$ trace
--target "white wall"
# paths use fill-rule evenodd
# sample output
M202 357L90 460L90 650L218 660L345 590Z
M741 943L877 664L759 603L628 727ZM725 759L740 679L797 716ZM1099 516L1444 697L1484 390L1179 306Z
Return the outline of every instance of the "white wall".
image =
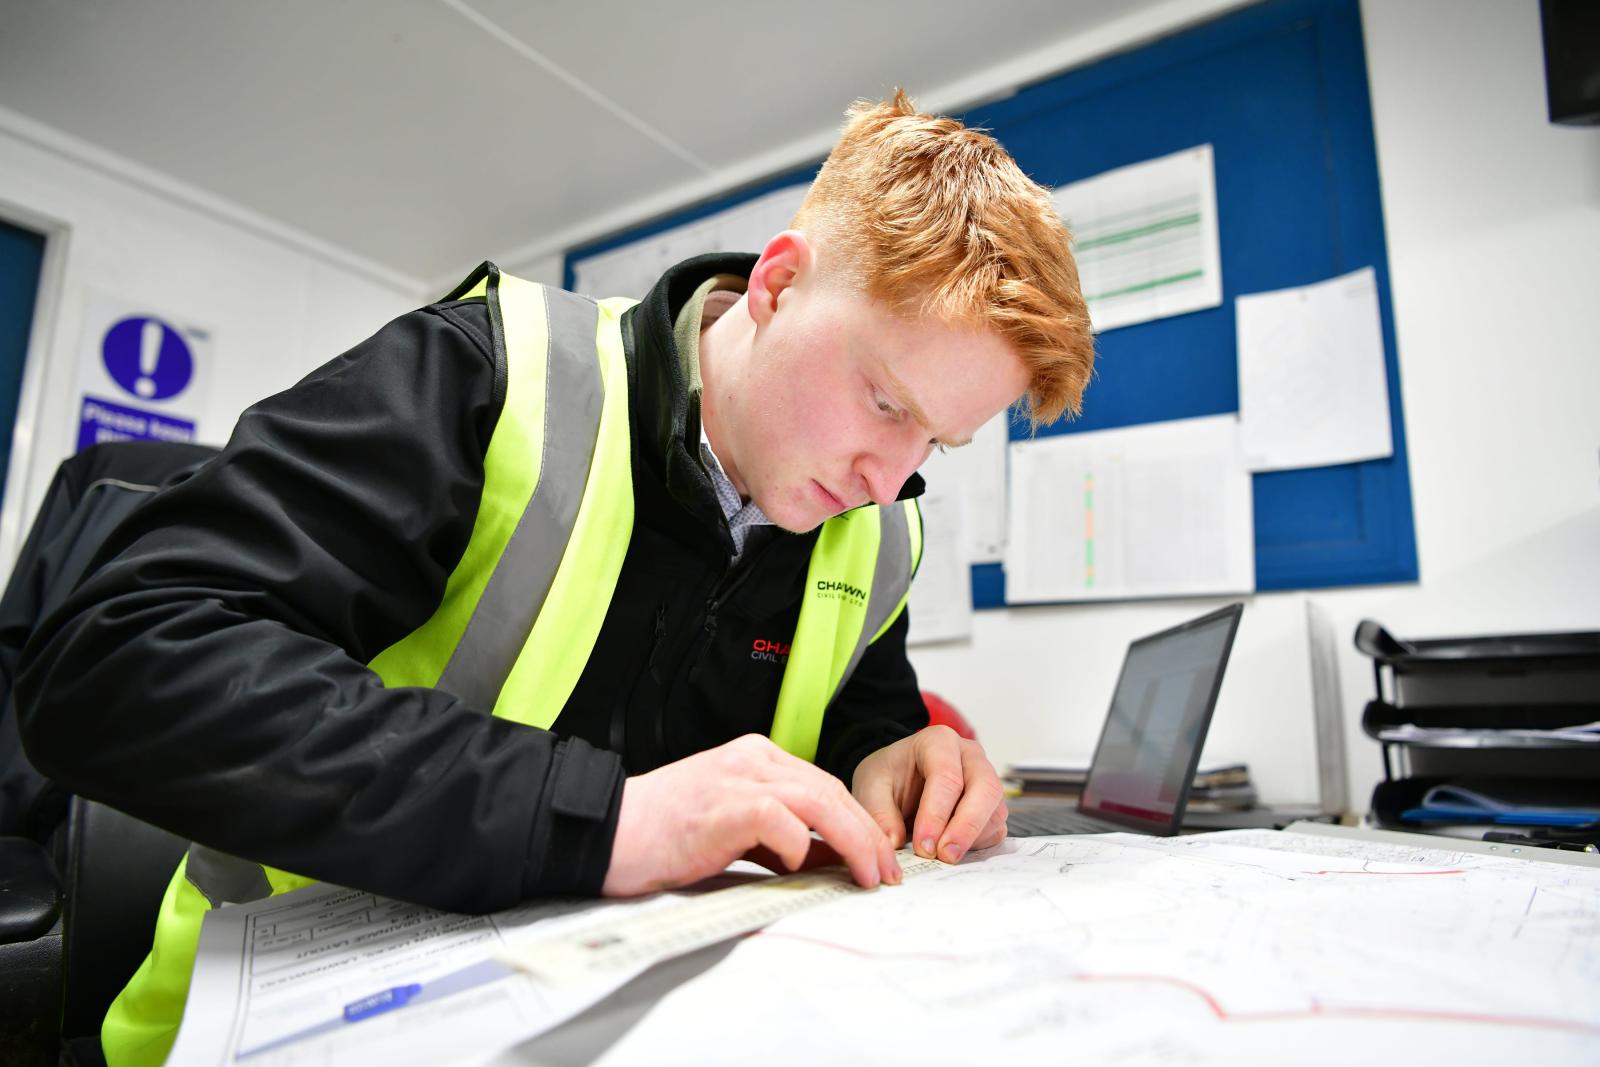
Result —
M564 256L557 254L507 261L497 263L503 270L523 279L560 288L564 283Z
M1370 616L1402 636L1600 628L1600 132L1547 123L1538 6L1497 0L1366 0L1362 6L1391 277L1421 574L1419 584L1315 593L1338 626L1353 808L1362 811L1381 772L1378 746L1359 731L1359 715L1372 690L1371 665L1348 642L1358 620ZM971 644L915 649L913 658L924 683L970 713L997 764L1044 752L1091 752L1127 640L1225 602L1216 600L980 612ZM1302 593L1251 597L1221 694L1207 757L1247 757L1265 797L1279 802L1316 799Z
M1347 644L1357 620L1370 616L1406 636L1600 627L1600 305L1600 131L1553 127L1546 122L1537 5L1496 0L1371 0L1363 5L1422 577L1419 584L1315 593L1339 627L1353 802L1359 811L1380 773L1377 746L1358 732L1359 713L1371 690L1370 665ZM214 329L219 368L200 436L220 443L243 406L291 382L424 297L424 287L180 189L54 134L0 121L0 215L55 222L68 230L57 301L47 309L42 357L31 362L25 402L38 423L37 439L18 438L27 460L12 472L0 524L31 512L73 435L75 357L84 296L91 289L124 295ZM926 684L971 714L998 764L1045 752L1085 753L1092 747L1127 640L1223 603L1219 600L982 611L971 643L917 650L913 657ZM1302 593L1251 597L1218 707L1208 756L1248 758L1268 800L1313 800L1315 781ZM560 282L558 259L502 264L535 280ZM14 548L0 528L0 562L7 568Z
M289 384L377 329L390 318L424 301L422 287L318 243L8 112L0 117L0 218L52 234L39 313L35 322L0 526L0 574L6 574L57 463L71 453L76 437L76 363L86 296L95 291L143 304L170 318L210 329L214 359L208 401L196 428L201 442L224 443L239 413L252 402Z

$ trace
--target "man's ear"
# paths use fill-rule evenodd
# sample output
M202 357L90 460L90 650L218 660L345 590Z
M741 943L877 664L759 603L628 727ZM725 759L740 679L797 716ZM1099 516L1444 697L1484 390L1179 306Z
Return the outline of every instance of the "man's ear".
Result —
M771 238L751 272L747 289L747 308L758 326L765 326L776 312L780 294L808 277L815 266L812 246L803 231L787 230Z

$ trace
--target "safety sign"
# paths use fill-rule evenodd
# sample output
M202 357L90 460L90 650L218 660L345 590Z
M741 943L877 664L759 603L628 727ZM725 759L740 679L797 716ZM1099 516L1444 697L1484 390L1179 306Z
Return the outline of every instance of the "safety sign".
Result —
M210 332L103 293L90 293L87 302L78 371L79 386L76 451L104 441L142 439L172 441L193 441L204 402L203 386L210 363Z

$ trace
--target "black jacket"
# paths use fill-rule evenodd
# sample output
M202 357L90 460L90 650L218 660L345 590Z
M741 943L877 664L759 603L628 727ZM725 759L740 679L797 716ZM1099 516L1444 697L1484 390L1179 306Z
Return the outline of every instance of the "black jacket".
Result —
M217 452L210 447L178 442L132 441L93 445L60 464L14 565L0 605L0 835L24 835L45 844L65 817L70 794L59 784L41 775L25 757L18 732L13 687L22 647L42 617L63 603L112 529L127 515L149 499L162 484L187 475Z
M690 410L672 334L673 317L701 281L715 273L748 273L753 257L705 256L674 268L624 320L632 410L635 527L613 600L587 667L550 733L496 718L440 689L384 688L365 663L431 616L469 537L483 483L483 458L504 398L504 354L497 351L498 328L481 299L440 304L404 316L290 389L247 410L223 453L188 480L158 495L114 531L78 591L38 627L25 652L17 687L24 739L37 766L72 789L208 846L322 880L459 911L496 910L537 894L598 891L608 867L624 773L639 773L749 732L768 732L784 665L767 647L790 643L814 536L759 530L731 571L731 537L698 456L698 412ZM816 762L847 781L862 756L927 723L904 647L904 617L871 647L826 719Z

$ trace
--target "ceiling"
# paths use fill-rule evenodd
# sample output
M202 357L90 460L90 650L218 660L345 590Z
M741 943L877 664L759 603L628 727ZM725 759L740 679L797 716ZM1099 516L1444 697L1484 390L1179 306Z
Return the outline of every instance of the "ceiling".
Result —
M556 3L537 0L82 0L0 0L0 102L3 108L320 244L341 250L372 273L424 288L457 276L488 255L510 264L541 256L824 154L848 102L906 86L929 108L948 109L1230 6L1225 0L900 0L814 0L801 4L738 0Z

